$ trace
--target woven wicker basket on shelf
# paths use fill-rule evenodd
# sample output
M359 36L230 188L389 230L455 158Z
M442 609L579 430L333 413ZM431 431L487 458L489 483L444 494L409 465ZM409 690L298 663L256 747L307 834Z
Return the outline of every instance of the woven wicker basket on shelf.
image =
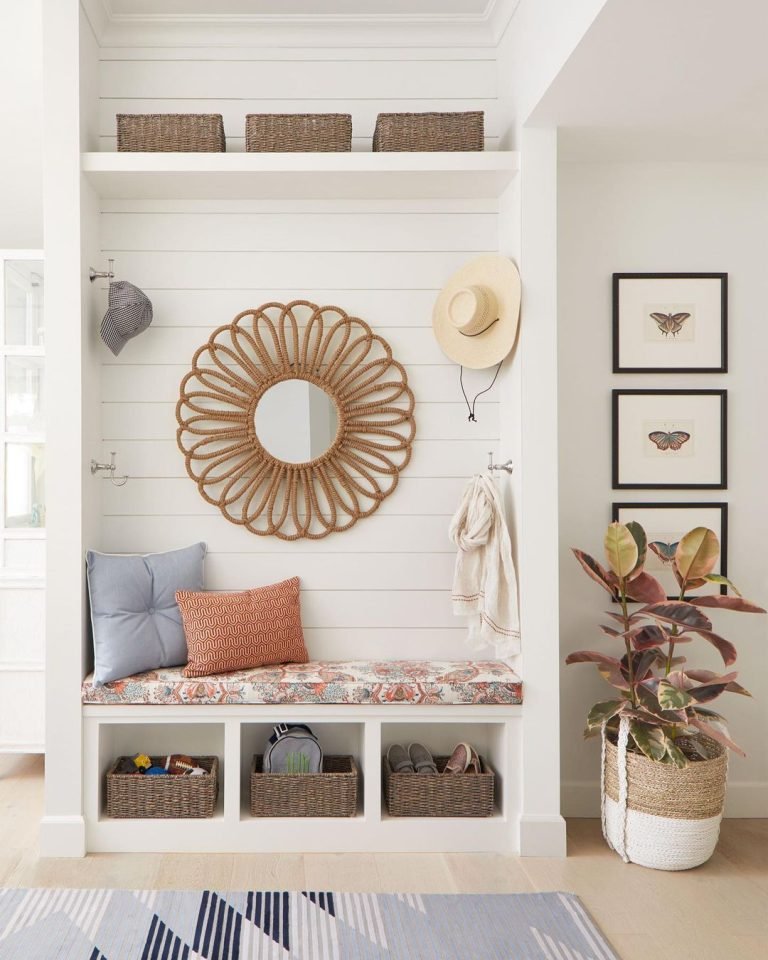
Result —
M378 115L373 140L373 151L378 152L479 151L484 150L484 114L481 110L472 112L384 113Z
M226 152L226 146L222 114L117 114L117 141L118 151L135 152Z
M246 152L346 152L351 151L352 123L350 114L247 114L246 119Z
M495 773L481 757L482 770L480 774L469 773L442 775L449 757L434 757L439 775L429 775L414 773L394 773L385 756L383 762L384 789L389 815L397 817L490 817L494 812Z
M352 756L324 756L323 773L262 773L262 755L256 755L253 760L250 779L250 812L253 817L354 817L357 811L358 769Z
M213 816L218 793L218 758L210 756L195 758L198 765L209 771L209 775L160 775L119 774L115 771L123 758L119 758L106 776L107 796L107 813L109 817L122 818L209 818ZM165 757L151 757L153 764L163 766Z

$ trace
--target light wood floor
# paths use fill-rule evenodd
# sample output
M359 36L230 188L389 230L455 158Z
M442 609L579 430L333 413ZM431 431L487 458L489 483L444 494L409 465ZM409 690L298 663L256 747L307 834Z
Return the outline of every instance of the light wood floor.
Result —
M100 854L81 860L40 860L37 851L37 830L42 808L42 759L38 757L0 757L0 886L94 886L136 888L314 889L383 892L513 892L567 890L578 894L624 960L670 957L679 960L762 960L768 959L768 820L725 821L717 854L703 868L671 875L624 864L604 845L597 820L570 820L568 860L520 859L498 855L434 854L236 855Z

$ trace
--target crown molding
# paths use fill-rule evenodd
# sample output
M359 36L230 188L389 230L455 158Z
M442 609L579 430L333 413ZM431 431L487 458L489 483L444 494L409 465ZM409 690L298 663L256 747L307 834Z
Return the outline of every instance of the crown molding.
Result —
M81 0L81 5L99 43L104 46L174 46L343 47L495 47L511 20L520 0L489 0L480 15L424 14L249 14L135 14L115 13L110 0Z

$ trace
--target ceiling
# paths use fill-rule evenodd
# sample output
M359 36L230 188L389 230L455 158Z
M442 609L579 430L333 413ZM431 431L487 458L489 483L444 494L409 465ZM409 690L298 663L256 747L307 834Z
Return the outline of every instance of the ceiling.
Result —
M186 46L212 45L307 46L494 47L504 32L520 0L80 0L97 38L104 45L168 44Z
M275 17L367 19L415 18L426 17L431 19L486 18L496 0L103 0L112 19L156 19L160 18L191 19L202 17L214 19L244 18L250 20Z
M764 55L768 27L768 4L763 0L728 0L727 4L695 0L609 0L530 116L531 123L566 128L562 139L571 158L676 159L763 158L768 155L768 58Z

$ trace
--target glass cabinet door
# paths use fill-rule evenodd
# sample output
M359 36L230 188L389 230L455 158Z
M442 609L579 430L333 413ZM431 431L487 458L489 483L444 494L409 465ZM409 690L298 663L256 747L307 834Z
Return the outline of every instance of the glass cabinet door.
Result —
M44 342L43 323L43 265L41 261L14 260L8 259L5 263L4 275L5 343L10 346L42 346Z
M2 508L0 519L0 576L13 577L20 571L37 576L44 575L41 566L29 567L33 559L45 556L33 543L44 535L45 520L44 323L44 269L42 261L5 254L0 261L3 285L0 314L0 501Z

